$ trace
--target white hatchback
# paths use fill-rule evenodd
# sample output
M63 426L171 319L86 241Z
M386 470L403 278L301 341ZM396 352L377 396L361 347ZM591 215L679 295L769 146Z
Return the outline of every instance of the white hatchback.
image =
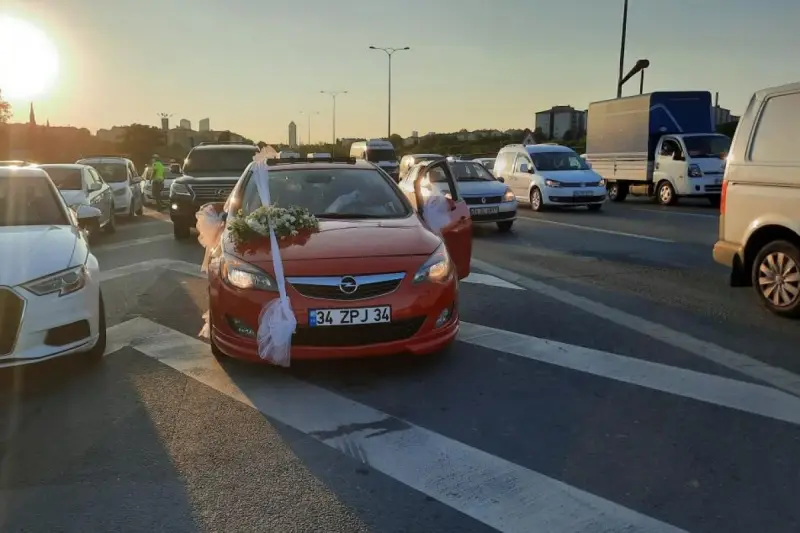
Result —
M106 325L104 308L100 289L98 260L90 252L85 232L79 227L78 215L69 208L45 171L34 167L0 167L0 296L0 368L42 361L83 351L93 358L101 358L106 348ZM82 217L99 216L98 209L83 205L80 210Z

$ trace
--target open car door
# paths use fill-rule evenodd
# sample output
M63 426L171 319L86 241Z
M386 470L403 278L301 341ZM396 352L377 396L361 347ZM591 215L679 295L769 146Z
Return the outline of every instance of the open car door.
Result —
M472 244L472 223L468 206L459 194L455 179L446 159L439 159L428 164L419 171L414 182L413 202L419 214L433 230L440 233L447 247L448 252L455 265L458 278L462 279L468 276L470 272Z

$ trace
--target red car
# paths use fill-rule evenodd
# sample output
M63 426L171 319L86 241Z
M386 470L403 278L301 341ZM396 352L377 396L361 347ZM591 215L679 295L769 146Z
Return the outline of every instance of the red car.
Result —
M447 200L451 217L439 236L428 228L416 206L423 204L419 188L407 198L390 177L371 164L363 161L313 161L270 162L269 183L272 202L279 206L298 205L306 208L319 219L319 229L302 243L281 247L287 291L297 322L291 349L292 359L355 358L403 353L426 354L442 350L455 339L459 327L458 304L458 280L469 275L472 244L472 228L468 207L459 196L446 160L432 162L426 171L443 170L451 190ZM256 338L259 314L266 302L278 297L268 242L258 246L236 246L225 231L218 246L214 249L209 270L210 340L214 354L260 362ZM228 201L228 217L241 208L245 215L261 206L251 166L244 173ZM360 200L344 210L328 211L335 200L358 189Z

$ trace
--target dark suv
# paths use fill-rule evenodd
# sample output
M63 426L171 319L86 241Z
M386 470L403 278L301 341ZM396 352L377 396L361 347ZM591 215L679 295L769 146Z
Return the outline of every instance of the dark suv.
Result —
M259 151L258 147L251 143L237 142L217 143L202 143L191 150L183 165L183 176L174 180L169 190L170 208L170 216L173 223L173 231L175 239L184 239L189 237L191 228L195 227L196 221L195 215L201 206L210 202L225 202L243 172Z

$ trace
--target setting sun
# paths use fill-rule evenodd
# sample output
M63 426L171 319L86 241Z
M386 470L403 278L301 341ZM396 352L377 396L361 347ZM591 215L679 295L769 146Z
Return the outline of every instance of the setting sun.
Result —
M57 78L59 67L59 60L57 50L45 33L27 22L9 17L0 16L0 90L5 100L25 100L34 98L48 91Z

